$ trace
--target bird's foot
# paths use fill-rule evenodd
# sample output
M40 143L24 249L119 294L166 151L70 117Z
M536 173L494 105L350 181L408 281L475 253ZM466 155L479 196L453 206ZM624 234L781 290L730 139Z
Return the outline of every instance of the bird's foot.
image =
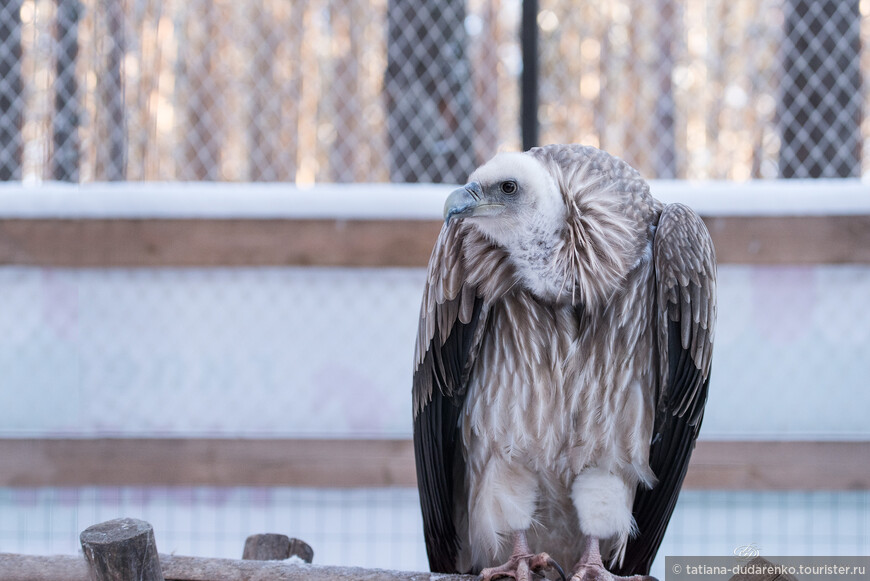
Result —
M501 578L512 578L518 581L531 581L534 573L538 573L549 570L556 571L562 581L566 580L565 574L559 564L546 553L532 554L513 554L508 562L499 566L483 569L480 574L480 581L491 581Z
M609 571L604 567L600 552L599 539L592 536L587 536L585 540L583 554L579 562L575 565L570 581L658 581L653 577L645 575L621 576L615 575Z
M654 577L642 575L624 576L615 575L608 571L602 564L594 563L581 563L576 566L570 581L658 581Z

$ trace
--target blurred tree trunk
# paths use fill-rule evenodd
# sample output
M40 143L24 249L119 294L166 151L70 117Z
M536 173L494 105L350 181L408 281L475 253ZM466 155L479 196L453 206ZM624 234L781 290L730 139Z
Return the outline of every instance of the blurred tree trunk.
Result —
M365 181L366 177L365 168L361 165L363 144L367 141L366 136L361 134L362 111L360 105L360 65L359 61L361 42L360 36L363 30L367 10L362 10L359 0L334 0L331 7L331 21L333 25L333 40L336 50L333 102L334 113L329 152L330 158L331 179L337 182Z
M862 83L860 68L860 27L861 21L859 0L786 0L785 5L785 43L780 111L781 146L779 164L781 175L786 178L854 177L860 176L861 152Z
M128 49L125 60L135 57L138 74L125 79L125 92L124 97L126 136L125 172L128 180L147 180L162 179L161 164L164 155L163 145L166 141L159 134L157 118L160 107L156 98L160 91L160 77L167 48L161 44L172 24L168 18L163 18L163 0L137 0L125 13L127 30L131 30L136 41Z
M415 0L390 0L388 4L388 63L385 82L387 98L391 180L397 182L463 182L474 168L473 141L474 124L471 118L472 82L467 54L467 36L464 25L465 15L465 0L432 0L422 3Z
M483 25L476 42L477 50L473 60L472 74L477 98L474 103L475 139L474 151L477 159L482 160L490 158L495 152L499 139L498 97L499 93L499 69L498 47L502 45L504 35L497 19L500 12L500 0L485 0L482 18Z
M76 75L76 63L78 56L78 25L82 10L82 4L77 0L56 0L57 5L55 31L55 43L56 51L54 91L54 113L52 121L52 147L50 163L51 175L55 180L75 182L79 180L80 162L80 147L78 130L80 122L80 108L78 98L78 85Z
M1 0L0 5L0 78L3 82L0 86L0 181L21 180L22 149L23 95L21 73L21 21L20 12L22 0Z
M282 105L281 114L283 119L280 146L278 153L278 163L284 179L296 181L298 166L300 137L299 130L302 90L302 79L304 72L302 65L302 57L304 36L301 23L309 4L309 0L297 0L285 5L286 14L283 21L282 31L291 28L292 32L282 43L283 48L282 81L280 88L279 99Z
M677 176L675 129L675 108L672 81L674 61L672 51L673 39L676 35L674 0L657 0L657 12L659 20L656 26L657 44L659 51L659 61L655 73L658 92L655 105L651 139L652 149L652 166L657 179L673 179Z
M179 173L184 180L213 181L219 179L220 145L220 119L218 115L216 98L219 92L213 56L221 39L218 23L218 6L207 0L187 9L186 36L180 47L183 71L179 75L186 87L184 109L186 130L183 136L183 164Z
M255 182L272 182L279 180L280 170L277 159L277 153L281 147L279 142L281 118L280 80L276 79L275 57L280 43L272 2L251 3L251 19L255 32L255 39L251 64L251 77L255 84L250 101L248 137L248 162L250 179Z
M126 155L127 132L125 114L125 95L122 71L125 48L124 16L120 0L101 0L99 7L107 29L106 42L108 46L105 55L101 55L106 61L99 63L103 68L102 73L97 75L97 88L100 104L96 119L98 140L96 152L96 179L110 181L124 180L126 176Z

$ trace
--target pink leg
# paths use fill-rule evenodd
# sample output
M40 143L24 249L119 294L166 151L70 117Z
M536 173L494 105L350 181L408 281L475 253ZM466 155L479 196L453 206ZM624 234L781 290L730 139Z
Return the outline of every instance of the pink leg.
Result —
M560 566L547 553L532 554L524 531L516 531L513 535L514 544L512 554L507 563L499 566L483 569L480 574L481 581L491 581L498 578L505 577L513 578L517 581L531 581L533 572L549 569L555 569L564 581L566 577Z
M641 575L635 575L627 577L613 575L604 567L600 552L599 539L590 536L586 538L584 550L580 560L575 566L571 579L571 581L657 581L654 577Z

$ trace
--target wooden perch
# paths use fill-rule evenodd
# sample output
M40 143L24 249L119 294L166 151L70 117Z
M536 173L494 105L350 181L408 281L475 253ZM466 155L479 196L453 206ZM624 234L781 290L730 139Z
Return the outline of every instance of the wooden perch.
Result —
M737 574L731 577L728 581L799 581L795 576L782 572L772 572L767 574ZM772 567L776 565L760 556L757 556L745 564L748 566L754 565L759 567L763 566Z
M259 534L250 536L246 539L242 560L284 560L294 556L300 558L306 563L312 563L314 553L312 548L304 541L281 534Z
M349 567L309 565L295 561L257 561L192 557L159 554L164 580L169 581L347 581L353 580L368 581L476 581L477 576L395 571ZM0 581L91 581L86 560L80 556L37 556L0 553Z
M477 578L472 576L403 572L353 567L319 566L309 564L313 556L313 549L302 541L277 534L251 535L246 541L242 560L158 555L151 525L141 520L125 518L105 522L88 528L80 535L85 557L65 556L42 557L0 553L0 581L307 581L338 581L347 580L380 581L471 581Z
M81 533L80 542L94 581L164 581L159 560L152 527L145 521L127 518L121 518L91 526Z

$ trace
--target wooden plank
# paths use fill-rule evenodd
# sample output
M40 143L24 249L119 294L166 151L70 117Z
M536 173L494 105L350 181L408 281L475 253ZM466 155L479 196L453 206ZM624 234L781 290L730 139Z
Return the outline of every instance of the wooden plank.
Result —
M210 439L0 439L0 486L32 487L39 486L220 486L411 487L416 486L412 443L408 440ZM870 442L844 442L700 441L696 447L685 483L687 489L714 490L870 490Z
M366 267L421 267L426 265L442 222L433 220L213 219L2 219L0 223L0 264L65 267L328 266ZM727 264L870 264L870 215L845 215L841 216L721 216L704 218L714 240L719 262Z
M13 219L0 221L0 264L67 267L325 266L404 267L425 265L440 228L440 222L430 221L352 220L210 219L90 220Z
M685 487L691 489L759 490L870 490L870 442L816 441L699 441L696 447L685 482Z
M847 263L870 264L870 216L864 215L848 216L801 216L779 217L760 216L746 217L708 217L704 220L712 236L719 263L754 264L839 264Z
M184 556L160 553L159 558L164 578L168 580L183 581L335 581L346 580L369 581L476 581L477 576L445 574L422 572L408 572L352 567L315 565L284 561L260 561ZM42 556L0 553L0 580L5 581L92 581L84 558L76 555Z
M0 440L0 486L71 486L94 485L192 486L262 486L363 487L416 486L411 440L219 439L123 439L57 439Z

